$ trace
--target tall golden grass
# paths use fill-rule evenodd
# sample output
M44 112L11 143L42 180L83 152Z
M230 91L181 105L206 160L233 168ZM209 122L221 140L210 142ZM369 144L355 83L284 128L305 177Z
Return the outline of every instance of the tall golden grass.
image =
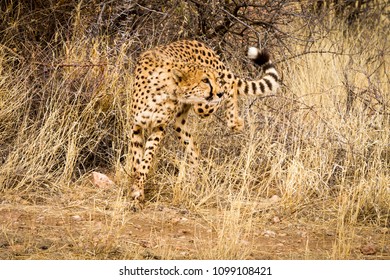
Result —
M201 149L202 159L196 183L192 184L177 176L178 171L186 168L183 154L170 130L162 144L147 183L147 205L172 205L188 209L212 225L216 238L209 241L198 240L196 258L248 259L249 249L243 239L253 238L253 231L267 222L269 210L287 220L295 220L334 227L336 235L329 259L351 258L351 249L356 226L390 228L390 99L388 22L384 18L379 25L368 30L363 25L350 32L342 32L343 26L312 43L310 52L301 46L291 46L292 53L307 53L288 61L276 53L277 68L283 74L283 86L278 96L263 98L246 98L241 102L242 114L245 118L246 127L243 132L235 134L229 131L222 120L223 111L205 121L191 115L191 130ZM53 49L52 59L26 61L14 54L18 52L0 44L0 189L4 202L11 201L32 205L50 204L65 194L73 193L75 201L85 196L85 187L90 184L87 176L94 170L105 171L117 182L118 195L109 196L118 206L111 224L106 224L107 239L100 249L104 251L121 233L121 221L133 213L122 203L127 199L121 195L129 185L127 158L131 121L128 110L131 99L132 66L137 58L125 54L130 42L113 51L104 35L93 39L83 35L82 23L76 14L73 24L78 32L71 40L63 41L61 50ZM129 245L129 250L123 257L136 259L141 255ZM160 253L165 259L174 255L166 246ZM230 66L238 74L247 74L231 61ZM270 203L269 199L275 195L281 199L276 203ZM386 232L383 238L390 241Z

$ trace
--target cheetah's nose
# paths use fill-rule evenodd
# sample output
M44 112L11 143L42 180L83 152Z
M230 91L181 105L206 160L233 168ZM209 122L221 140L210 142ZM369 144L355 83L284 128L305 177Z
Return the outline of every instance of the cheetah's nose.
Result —
M218 98L221 98L224 94L224 92L221 92L217 93Z

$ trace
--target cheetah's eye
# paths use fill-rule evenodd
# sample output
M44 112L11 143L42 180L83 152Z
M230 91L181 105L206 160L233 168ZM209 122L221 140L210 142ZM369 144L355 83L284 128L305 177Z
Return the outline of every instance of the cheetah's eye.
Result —
M203 78L202 81L204 83L208 83L209 85L210 82L208 78Z

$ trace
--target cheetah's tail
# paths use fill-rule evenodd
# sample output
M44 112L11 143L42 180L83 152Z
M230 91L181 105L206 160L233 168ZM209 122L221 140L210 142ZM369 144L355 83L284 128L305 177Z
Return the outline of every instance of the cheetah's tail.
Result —
M263 70L263 75L260 79L253 81L248 81L243 79L239 79L237 83L238 94L262 96L263 95L271 95L276 93L279 86L279 75L271 61L269 53L265 50L261 51L255 47L251 47L248 51L248 57L258 66Z
M248 58L250 58L253 62L259 66L262 66L266 64L271 62L270 59L270 55L267 50L260 51L258 48L254 47L250 47L248 50Z

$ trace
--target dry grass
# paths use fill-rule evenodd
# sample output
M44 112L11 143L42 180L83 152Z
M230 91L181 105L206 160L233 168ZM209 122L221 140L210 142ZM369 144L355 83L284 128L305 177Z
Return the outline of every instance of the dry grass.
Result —
M136 214L129 209L124 193L129 183L125 158L131 121L127 109L130 101L131 65L136 58L124 55L131 41L114 52L103 36L92 39L84 37L79 18L75 16L74 24L79 32L72 41L62 41L62 51L54 50L52 59L46 63L40 60L24 61L16 56L17 51L0 46L0 219L1 223L0 258L71 259L161 258L232 259L268 258L277 259L333 259L390 258L390 113L389 46L386 20L375 30L361 30L349 35L334 31L312 45L312 49L330 51L326 53L312 53L279 64L278 68L284 77L284 86L279 96L265 99L247 99L242 102L242 112L246 120L246 130L237 134L230 133L220 119L222 114L203 121L191 116L193 133L201 148L203 158L196 184L191 184L177 176L178 170L186 168L181 150L173 136L168 132L147 183L147 201L144 209ZM98 189L91 184L89 174L96 169L110 175L117 183L116 189ZM360 248L367 245L376 249L373 257ZM296 45L295 54L305 51Z

